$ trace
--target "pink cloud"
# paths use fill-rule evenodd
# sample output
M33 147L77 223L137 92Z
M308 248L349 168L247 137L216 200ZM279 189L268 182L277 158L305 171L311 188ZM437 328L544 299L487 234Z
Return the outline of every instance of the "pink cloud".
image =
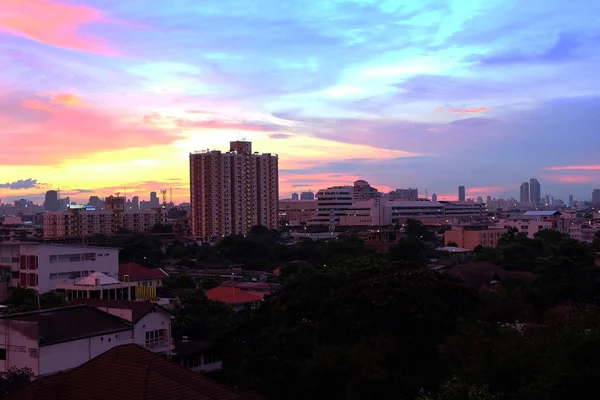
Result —
M600 171L600 165L576 165L574 166L556 166L544 168L544 170L555 171L571 170L590 171Z
M20 36L52 46L68 49L108 55L114 54L114 50L109 47L101 38L83 34L79 30L82 25L106 21L103 17L101 11L87 6L66 4L62 2L50 0L1 0L0 5L0 31Z
M594 177L589 175L564 175L560 176L548 176L544 178L548 180L557 183L565 183L569 184L582 183L589 183L595 181Z
M489 111L491 110L491 108L481 107L477 108L457 109L449 109L448 112L453 113L477 113Z
M10 115L9 122L0 126L0 140L6 143L21 143L3 156L2 165L55 165L66 159L82 158L89 154L107 151L169 144L180 138L173 131L148 127L141 124L134 124L123 121L122 116L110 114L87 107L73 107L55 106L38 98L22 101L20 111Z
M211 120L206 120L198 121L183 119L178 119L176 125L182 128L196 128L220 130L238 130L258 132L274 132L283 130L281 126L274 124L260 122L246 121L233 121Z

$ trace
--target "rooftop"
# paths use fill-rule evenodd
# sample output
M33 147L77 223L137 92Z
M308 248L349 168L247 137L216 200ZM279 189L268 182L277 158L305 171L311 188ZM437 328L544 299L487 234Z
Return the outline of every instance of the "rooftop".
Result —
M527 216L548 216L561 215L561 213L559 211L555 210L549 210L547 211L527 211L522 215Z
M11 400L76 400L80 399L93 400L119 399L158 400L166 399L181 400L246 400L246 396L201 375L188 370L137 345L130 344L116 347L72 370L39 378L24 388L6 397Z
M93 299L87 299L77 299L73 300L72 304L79 305L87 305L99 308L109 308L131 310L132 312L132 323L136 323L149 313L160 309L166 312L169 312L154 302L138 301L115 300Z
M46 310L0 316L0 320L34 322L38 324L39 334L39 345L43 346L91 337L131 330L131 324L122 319L89 306L76 305Z
M135 263L127 263L119 266L119 279L123 281L125 275L129 275L129 281L136 281L147 280L160 279L167 278L169 275L165 271L160 268L154 269L148 268L139 264Z
M94 273L78 281L75 285L92 286L99 286L120 284L120 281L105 274L101 272L94 272Z
M245 291L238 288L232 287L221 287L223 286L211 289L205 292L207 296L210 300L221 301L230 304L240 304L254 302L262 300L263 296Z

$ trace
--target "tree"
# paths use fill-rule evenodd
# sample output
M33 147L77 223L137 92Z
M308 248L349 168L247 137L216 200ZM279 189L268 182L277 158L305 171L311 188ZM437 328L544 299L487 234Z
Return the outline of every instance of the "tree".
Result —
M0 397L6 396L8 394L20 388L25 386L30 383L33 376L33 371L29 368L22 368L10 367L6 372L0 372Z
M296 399L333 397L347 399L388 398L391 392L399 398L412 398L420 388L430 389L447 378L448 372L438 348L446 336L455 330L459 319L466 318L475 310L477 301L475 293L452 277L423 269L399 269L382 260L349 260L345 265L316 268L299 271L287 280L282 290L267 298L253 316L240 322L228 338L224 360L224 372L228 378L245 388L255 389L274 398Z
M593 240L593 246L596 252L600 252L600 230L597 230L595 234Z
M388 252L388 259L395 262L406 263L415 266L424 266L428 259L428 255L427 254L428 248L422 240L414 237L401 238L400 241L390 248Z
M193 340L208 340L221 337L230 330L233 322L234 311L228 304L220 302L209 300L203 292L197 291L189 295L185 296L180 299L180 304L176 307L175 312L177 318L173 326L173 336L179 338L186 336Z

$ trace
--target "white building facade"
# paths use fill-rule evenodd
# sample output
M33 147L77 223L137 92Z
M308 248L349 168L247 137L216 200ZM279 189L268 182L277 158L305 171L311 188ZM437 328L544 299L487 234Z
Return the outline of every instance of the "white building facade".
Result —
M0 243L0 269L10 270L10 287L21 287L30 288L42 293L56 289L57 285L67 283L72 283L95 272L101 272L113 277L118 277L118 249L113 248L90 246L65 245L32 243Z

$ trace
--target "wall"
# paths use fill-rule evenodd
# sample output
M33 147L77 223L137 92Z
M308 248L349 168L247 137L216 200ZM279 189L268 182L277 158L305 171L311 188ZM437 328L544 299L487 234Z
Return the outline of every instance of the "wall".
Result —
M145 347L146 332L163 329L167 329L167 340L169 340L169 345L162 348L152 348L151 351L158 352L170 350L172 349L171 345L171 320L170 315L165 311L159 309L155 312L149 313L136 323L134 329L134 342L139 345Z
M38 270L30 272L37 272L38 278L37 286L29 284L31 287L37 290L41 293L56 289L57 285L65 283L74 283L73 280L68 278L71 273L82 271L87 271L90 275L92 271L105 273L113 277L118 277L118 249L85 246L53 245L29 245L21 244L20 249L20 255L38 255ZM82 254L81 261L66 261L50 262L50 256L68 255L66 254ZM84 253L95 253L95 259L85 260L83 256Z
M43 375L76 367L105 352L116 346L133 343L132 331L125 331L121 332L99 336L46 346L40 347L39 371L39 375Z
M38 374L38 360L37 356L39 352L38 345L39 331L37 322L1 320L0 323L0 348L6 349L6 355L5 360L0 360L0 371L5 371L14 366L18 368L28 367L36 374Z

